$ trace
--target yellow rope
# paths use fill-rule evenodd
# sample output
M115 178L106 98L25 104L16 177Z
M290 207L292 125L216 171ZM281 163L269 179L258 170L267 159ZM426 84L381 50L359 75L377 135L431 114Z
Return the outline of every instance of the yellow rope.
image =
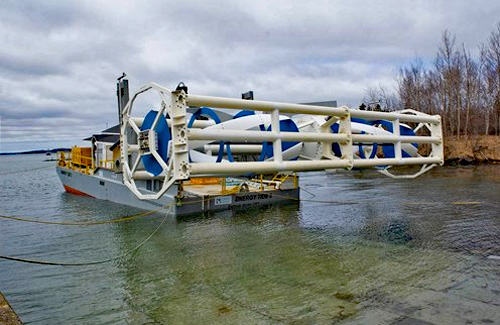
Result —
M50 221L31 219L21 217L0 215L0 218L13 220L26 222L43 224L62 225L67 225L86 226L106 224L117 223L129 221L142 216L146 216L152 214L161 210L169 206L170 205L166 205L154 210L151 210L144 212L128 216L124 216L116 219L101 221L76 222L66 222Z
M274 193L271 195L284 198L295 201L305 202L322 203L327 204L346 205L350 205L361 204L364 202L342 201L316 200L317 199L307 199L291 197L285 195L281 195ZM409 205L433 205L440 204L445 203L443 204L460 205L479 205L484 203L480 201L454 201L452 202L405 202L402 204ZM305 190L302 187L301 190Z
M435 202L423 201L421 202L406 202L403 204L408 205L433 205L442 204L461 205L479 205L484 203L480 201L463 201L443 202Z
M86 266L93 265L102 264L123 258L137 251L147 242L153 237L163 224L166 220L170 213L174 203L171 203L168 211L158 226L142 241L138 245L131 249L120 255L115 257L102 260L87 262L70 263L49 261L32 259L27 259L9 256L0 255L1 260L2 259L20 262L43 265L60 266Z
M58 225L81 226L86 226L107 224L124 222L129 221L135 219L139 217L146 216L154 213L166 208L177 203L170 203L170 204L160 207L157 209L151 210L136 214L128 216L124 216L116 219L101 221L77 222L65 222L51 221L31 219L23 217L12 216L0 215L0 219L5 219L26 222L44 224ZM201 199L182 203L179 205L184 205L198 203L204 201Z
M320 200L312 199L306 199L291 197L289 196L272 193L272 196L283 198L294 201L305 202L322 203L327 204L346 205L350 205L361 204L361 202L339 201Z
M478 205L483 203L479 201L478 201L456 201L451 203L454 205Z
M31 169L9 172L0 173L0 176L4 175L8 175L20 173L29 172L37 170L48 169L48 168L52 168L55 166L52 164L49 166L45 166Z
M0 259L8 260L33 264L57 266L85 266L101 264L120 259L133 253L139 249L148 241L153 237L163 224L170 213L175 203L170 204L156 209L133 215L105 221L85 222L56 222L21 218L12 216L0 216L2 218L20 221L46 224L69 225L87 226L90 225L106 224L122 222L131 220L141 216L145 216L159 211L168 207L169 209L165 216L155 230L135 247L132 249L116 257L106 259L97 261L73 263L56 262L41 260L29 259L25 259L17 257L0 255ZM320 203L335 204L360 204L360 202L332 201L317 200L311 199L301 199L273 193L273 196L281 197L290 200ZM471 205L480 204L483 202L473 201L456 201L450 203L456 205ZM200 203L203 200L195 200L197 201L186 202L182 204Z

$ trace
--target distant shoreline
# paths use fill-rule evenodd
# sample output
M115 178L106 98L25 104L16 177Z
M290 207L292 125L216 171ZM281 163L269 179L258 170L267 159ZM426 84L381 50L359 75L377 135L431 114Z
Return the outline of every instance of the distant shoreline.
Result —
M69 151L72 149L68 148L55 148L53 149L48 150L42 149L32 150L16 152L0 152L0 156L9 155L15 155L34 154L41 154L52 153L56 153L60 151Z

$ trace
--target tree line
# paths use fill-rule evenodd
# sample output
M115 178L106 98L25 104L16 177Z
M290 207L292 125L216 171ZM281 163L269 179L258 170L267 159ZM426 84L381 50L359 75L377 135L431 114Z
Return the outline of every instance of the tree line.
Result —
M368 88L364 100L368 105L363 104L361 108L390 110L413 109L430 114L438 114L442 116L443 130L445 135L459 137L473 135L500 135L500 23L498 23L485 41L479 47L479 51L474 55L462 44L457 46L455 36L448 31L444 31L436 56L432 65L424 65L421 60L417 59L408 66L400 68L397 78L397 88L395 92L389 92L384 87L374 88Z

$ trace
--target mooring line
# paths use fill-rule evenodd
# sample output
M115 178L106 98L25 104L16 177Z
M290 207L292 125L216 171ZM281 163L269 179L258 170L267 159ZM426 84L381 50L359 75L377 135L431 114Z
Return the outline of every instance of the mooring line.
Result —
M134 248L120 255L115 257L97 261L76 263L72 263L56 262L32 259L27 259L11 256L0 255L0 259L33 264L55 266L85 266L101 264L120 259L129 255L135 252L154 236L166 220L170 213L173 207L176 203L174 202L170 204L156 209L133 215L105 221L85 222L65 222L47 221L0 215L0 218L33 223L60 225L70 225L83 226L107 224L129 221L139 217L152 214L168 207L169 208L164 218L154 231ZM308 199L301 199L273 193L273 195L290 200L297 201L342 205L361 204L361 202L331 201ZM456 201L450 203L457 205L469 205L482 204L482 202L474 201ZM193 201L181 203L181 205L198 203L203 200L196 200Z
M31 169L9 172L0 173L0 176L7 175L22 173L29 172L37 170L39 170L52 168L56 165L51 164L50 166L45 166Z
M176 202L172 203L162 206L157 209L144 212L128 216L124 216L116 219L101 221L77 222L66 222L39 220L22 217L14 216L0 215L0 219L14 220L17 221L33 223L54 225L73 226L87 226L107 224L124 222L132 220L140 217L149 215L169 207L170 206L176 204L180 206L189 204L193 204L202 202L205 200L201 199L182 203Z
M324 200L308 199L289 197L285 195L280 195L274 193L271 195L295 201L306 202L320 203L336 205L353 205L366 203L367 201L363 202L343 201L334 201ZM479 205L484 204L484 202L478 201L464 201L442 202L414 202L410 201L408 202L402 202L403 205L435 205L439 204L462 205ZM373 202L372 200L368 202Z
M343 201L336 201L322 200L310 199L306 199L291 197L274 193L272 193L272 196L283 198L294 201L301 202L306 202L319 203L341 205L352 205L361 204L361 202Z
M310 191L303 187L300 187L300 190L305 192L311 195L311 197L316 197L316 195Z
M478 205L483 203L484 202L476 201L455 201L450 204L457 205Z
M135 219L139 217L146 216L154 213L166 208L171 204L160 207L157 209L148 211L133 215L120 217L120 218L102 221L77 222L70 222L60 221L62 222L55 221L51 221L31 219L22 217L1 215L0 216L1 219L5 219L25 222L43 224L57 225L72 226L87 226L107 224L124 222L129 221Z
M107 263L113 261L123 258L137 251L157 233L160 228L164 223L170 214L173 204L171 204L169 209L160 223L148 236L135 247L118 256L115 257L97 261L85 262L74 263L56 262L40 260L32 259L26 259L17 257L0 255L1 260L2 259L25 263L42 265L57 266L87 266Z
M408 201L410 202L405 202L402 204L411 206L413 205L417 206L418 205L433 205L433 206L441 204L460 205L479 205L484 204L484 202L478 201L463 201L443 202L434 202L426 201L416 202Z

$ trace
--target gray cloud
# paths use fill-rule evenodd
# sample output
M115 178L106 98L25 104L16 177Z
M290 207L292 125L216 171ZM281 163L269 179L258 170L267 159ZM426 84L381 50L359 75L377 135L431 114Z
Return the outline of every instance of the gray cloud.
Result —
M381 85L393 88L396 69L419 56L425 62L432 62L443 31L447 29L456 34L458 43L463 42L474 52L498 21L499 4L489 1L348 1L184 1L94 1L81 2L39 1L4 1L0 9L0 98L1 142L79 139L116 122L115 80L124 70L129 74L132 89L150 80L172 88L180 81L184 81L194 93L238 97L241 92L253 89L258 99L296 102L337 99L340 104L359 105L367 87Z

